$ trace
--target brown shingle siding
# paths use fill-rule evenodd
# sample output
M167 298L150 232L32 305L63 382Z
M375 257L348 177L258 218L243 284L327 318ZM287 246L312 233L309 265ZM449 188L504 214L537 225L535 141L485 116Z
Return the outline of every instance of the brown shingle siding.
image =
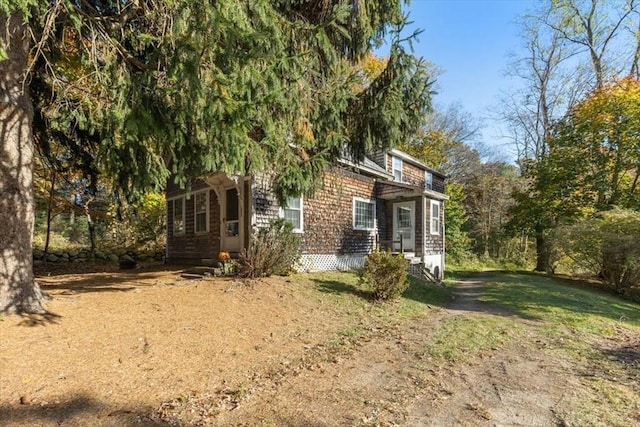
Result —
M373 231L353 230L353 201L355 197L374 201L374 180L355 173L337 168L332 168L325 173L323 180L323 186L313 198L304 199L304 217L303 252L311 254L332 254L368 253L373 249L375 238Z
M443 244L443 238L442 234L444 217L443 202L438 202L440 205L439 217L440 221L439 220L440 227L439 234L431 234L431 200L426 198L426 214L425 219L427 230L426 228L425 241L425 255L429 255L442 253L444 251Z

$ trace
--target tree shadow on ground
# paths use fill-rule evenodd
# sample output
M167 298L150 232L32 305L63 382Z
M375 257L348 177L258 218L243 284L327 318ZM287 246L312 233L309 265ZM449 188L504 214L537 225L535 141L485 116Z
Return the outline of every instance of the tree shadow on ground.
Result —
M139 263L137 268L132 270L122 270L117 263L103 262L77 262L55 263L42 262L34 264L34 274L38 277L54 277L63 275L76 274L110 273L139 272L158 272L179 270L183 266L166 264L162 262L143 262Z
M450 291L438 285L428 283L414 277L408 276L408 286L402 296L404 298L409 299L431 306L436 306L443 307L452 300L452 296ZM322 279L312 279L318 285L318 289L322 292L334 294L350 294L369 302L374 302L373 293L354 284L351 284L346 281Z
M518 272L492 272L488 280L491 284L483 288L482 297L490 301L495 301L508 310L522 316L533 316L529 313L538 313L533 317L539 320L560 310L581 315L589 314L616 321L624 318L631 323L640 324L640 311L637 304L592 288L572 284L549 277L538 275L523 274Z
M57 324L61 316L52 312L48 311L44 313L17 313L16 315L23 319L16 325L19 326L33 327L40 326L45 326L49 324Z
M0 404L0 418L2 425L11 426L34 425L115 425L125 427L141 426L152 427L165 427L173 424L157 420L153 416L153 408L111 409L105 404L89 396L80 395L57 403L42 404L34 402L29 402L22 398L20 405Z
M336 280L314 279L313 278L313 282L317 284L320 291L325 293L336 294L350 294L362 299L369 301L373 301L371 293L361 289L354 285L344 282Z
M453 295L450 289L438 284L430 282L411 276L408 277L409 285L403 294L403 297L430 306L445 307L453 300Z
M181 269L165 266L165 268L139 269L133 270L116 270L112 272L70 272L66 275L50 276L39 276L37 280L43 291L56 295L70 295L78 293L127 292L160 284L168 284L183 280L180 276Z
M612 348L604 348L600 347L600 351L611 360L636 369L640 369L640 340L637 344L622 345Z

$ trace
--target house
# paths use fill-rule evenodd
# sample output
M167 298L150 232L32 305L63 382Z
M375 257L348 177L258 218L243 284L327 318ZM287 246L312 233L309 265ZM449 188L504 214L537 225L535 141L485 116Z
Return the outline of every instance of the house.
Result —
M279 206L271 190L270 174L265 173L248 176L228 176L223 173L213 173L194 182L189 193L170 183L167 188L167 261L196 263L216 257L219 251L238 253L248 246L251 234L274 218L281 217L289 219L302 237L302 253L300 269L305 270L341 270L361 267L367 254L377 247L403 253L411 263L424 266L438 278L444 270L445 229L444 224L444 201L448 199L444 192L445 175L428 167L413 157L401 151L395 149L377 153L359 164L345 159L324 172L322 188L311 198L302 197L289 199L286 206Z

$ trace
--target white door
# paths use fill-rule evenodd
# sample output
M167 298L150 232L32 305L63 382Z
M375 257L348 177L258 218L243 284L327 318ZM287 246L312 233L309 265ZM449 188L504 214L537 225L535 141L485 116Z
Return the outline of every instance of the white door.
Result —
M242 228L241 201L238 190L234 187L224 189L224 202L222 208L222 237L221 245L223 251L238 252L241 248L241 232Z
M402 240L402 250L405 252L411 252L415 251L415 201L410 202L394 203L393 208L393 239L394 243L393 247L394 251L398 251L401 249L399 241Z

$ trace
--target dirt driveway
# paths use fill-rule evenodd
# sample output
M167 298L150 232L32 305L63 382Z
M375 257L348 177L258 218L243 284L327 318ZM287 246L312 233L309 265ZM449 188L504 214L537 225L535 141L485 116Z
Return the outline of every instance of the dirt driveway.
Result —
M431 358L424 348L441 326L454 319L478 316L508 316L476 300L484 278L480 276L460 283L455 301L446 309L425 305L422 314L407 319L393 314L393 308L377 309L356 289L310 275L266 279L249 285L232 279L183 279L179 269L153 267L131 272L113 271L43 275L38 279L53 299L47 306L52 314L46 317L4 317L0 323L0 426L147 426L186 425L311 426L391 425L416 426L534 426L567 425L565 418L581 385L575 367L547 352L530 350L536 346L514 342L474 354L463 363Z

